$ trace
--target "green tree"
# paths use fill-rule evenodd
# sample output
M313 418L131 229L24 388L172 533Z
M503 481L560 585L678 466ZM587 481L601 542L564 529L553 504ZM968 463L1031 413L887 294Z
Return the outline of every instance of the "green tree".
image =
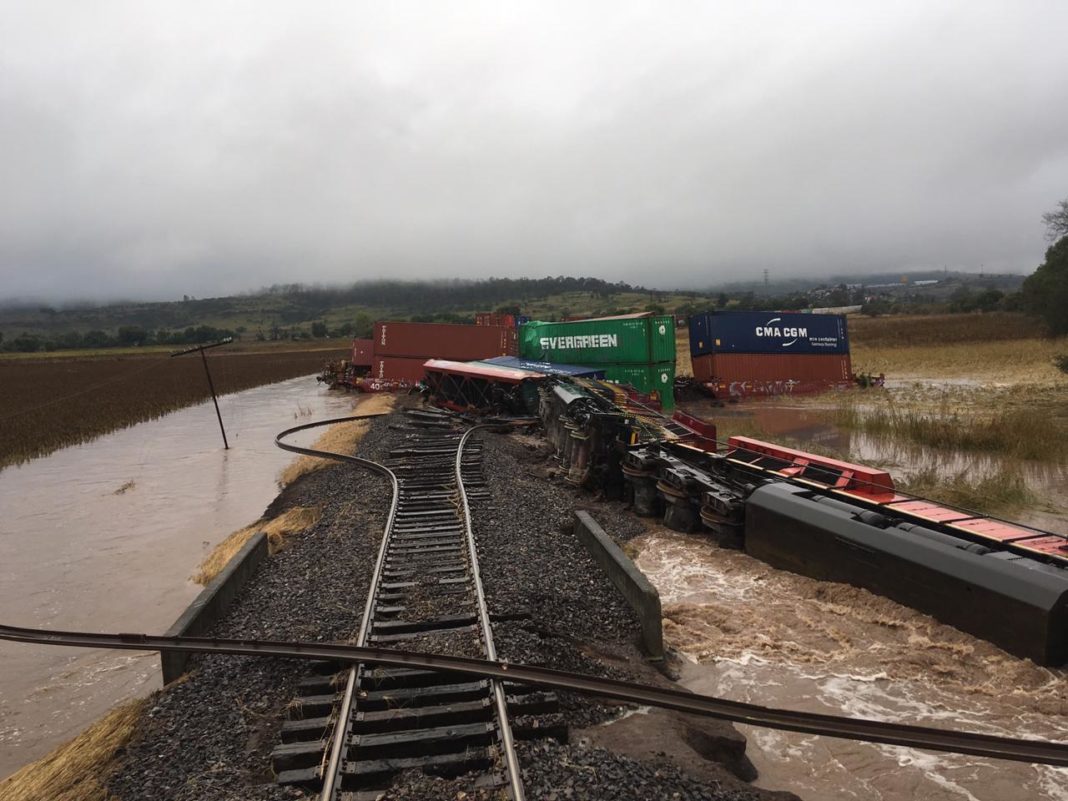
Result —
M995 310L1000 306L1005 294L997 289L991 288L983 291L975 298L975 304L978 309L985 312Z
M356 315L353 334L358 338L368 338L372 337L373 331L373 321L369 314L361 312Z
M117 339L119 344L123 346L143 345L148 337L146 330L139 326L119 326L117 332Z
M113 341L107 333L98 329L94 329L84 335L83 340L85 347L92 348L100 348L112 346Z
M311 336L315 338L326 338L328 331L327 324L322 321L317 321L312 323L311 328Z
M1063 236L1047 250L1044 263L1030 276L1024 282L1022 291L1024 307L1033 314L1042 317L1052 334L1056 336L1068 334L1068 236Z
M24 332L15 338L12 342L14 350L21 352L35 352L41 349L42 343L38 337Z

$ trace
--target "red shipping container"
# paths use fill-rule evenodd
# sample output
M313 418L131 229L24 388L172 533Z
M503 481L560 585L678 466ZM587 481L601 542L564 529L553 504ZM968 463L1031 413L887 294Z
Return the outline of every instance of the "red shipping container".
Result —
M478 312L475 316L475 324L481 326L515 327L515 319L514 315L488 312Z
M374 355L378 357L433 358L461 361L469 361L517 354L517 333L514 328L508 327L384 321L374 323Z
M424 380L425 376L424 364L426 359L420 358L383 357L375 356L373 362L370 378L409 382L414 384Z
M742 397L752 395L772 395L822 391L833 388L850 386L852 382L850 354L759 354L714 353L691 358L695 380L709 385L718 397Z
M373 340L369 339L353 339L352 353L350 362L353 366L362 367L369 367L372 365L373 353Z

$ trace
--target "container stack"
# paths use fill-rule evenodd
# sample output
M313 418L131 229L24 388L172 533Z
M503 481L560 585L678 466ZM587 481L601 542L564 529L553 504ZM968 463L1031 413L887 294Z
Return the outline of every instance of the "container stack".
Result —
M351 362L358 371L365 371L369 378L385 383L382 388L417 384L425 378L424 363L429 359L437 358L459 361L470 361L501 356L514 356L517 352L517 333L514 327L382 321L374 324L374 339L354 339Z
M378 379L417 383L424 379L424 362L432 358L456 361L471 361L505 355L515 355L517 348L517 333L513 327L383 321L374 323L373 353L371 376Z
M674 317L643 313L637 314L554 323L534 321L525 324L520 328L519 341L520 356L531 361L595 366L603 369L606 380L632 386L641 393L656 397L664 410L674 409L675 347Z
M691 316L689 324L690 348L694 377L719 397L738 397L823 391L852 385L852 376L846 318L839 315L822 315L784 312L707 312Z

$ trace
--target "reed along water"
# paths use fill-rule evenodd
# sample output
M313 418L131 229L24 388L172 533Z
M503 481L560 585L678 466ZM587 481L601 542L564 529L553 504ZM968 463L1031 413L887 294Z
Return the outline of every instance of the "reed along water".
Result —
M351 414L354 397L318 388L313 377L304 377L224 396L219 401L231 448L224 451L214 409L209 401L0 472L0 607L4 624L58 629L163 633L202 588L188 580L203 557L232 531L253 523L278 493L277 476L294 456L275 447L272 440L279 431L303 422ZM159 654L59 648L0 642L0 778L42 755L80 731L121 700L148 694L160 686ZM316 432L307 432L300 444L313 440Z

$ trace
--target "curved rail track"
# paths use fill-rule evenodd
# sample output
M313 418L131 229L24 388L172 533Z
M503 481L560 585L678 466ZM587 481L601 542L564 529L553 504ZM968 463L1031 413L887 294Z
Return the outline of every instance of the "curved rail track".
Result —
M331 801L344 793L373 792L402 770L421 769L447 775L483 770L482 785L506 785L513 801L523 801L524 795L508 712L509 702L503 682L495 679L458 680L456 675L406 669L376 669L358 664L338 674L313 676L302 684L304 696L290 707L297 715L283 729L283 743L274 751L273 762L280 782L309 785L322 781L321 799ZM386 476L392 484L392 501L355 644L360 647L415 643L426 650L497 660L470 518L468 489L481 494L480 446L469 442L475 427L459 433L450 415L406 409L409 431L402 446L392 449L387 465L352 457L343 458ZM276 437L278 447L313 456L336 458L342 455L292 446L282 441L292 433L337 420L291 428Z

